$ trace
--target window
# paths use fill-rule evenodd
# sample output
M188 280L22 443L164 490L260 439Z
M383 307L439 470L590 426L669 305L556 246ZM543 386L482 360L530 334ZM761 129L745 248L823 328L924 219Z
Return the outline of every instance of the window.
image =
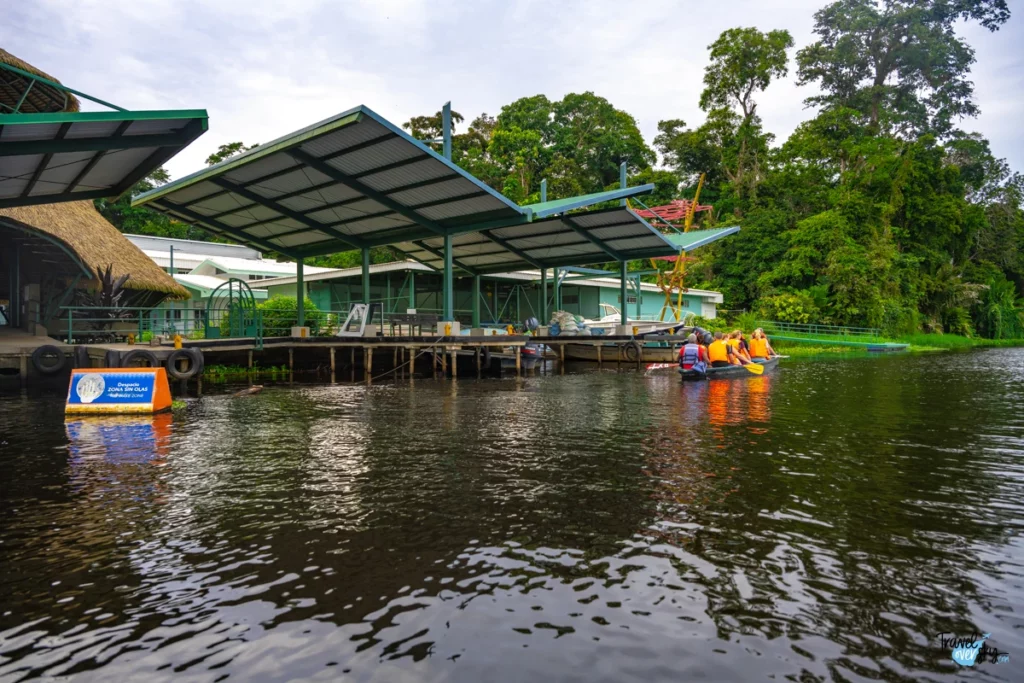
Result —
M637 304L637 297L634 295L627 295L627 304ZM617 299L618 302L621 303L621 294ZM642 296L641 298L641 304L642 302Z

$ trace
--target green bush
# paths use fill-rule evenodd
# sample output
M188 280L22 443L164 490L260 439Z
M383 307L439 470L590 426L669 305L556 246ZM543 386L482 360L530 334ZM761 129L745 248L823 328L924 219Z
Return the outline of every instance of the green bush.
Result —
M267 336L281 336L290 334L290 329L298 324L297 307L297 297L281 296L276 296L259 304L258 308L262 313L264 333ZM313 334L317 334L327 321L327 314L320 311L310 298L304 298L305 322Z
M758 301L758 312L760 318L781 322L798 323L818 323L821 319L821 312L810 294L803 292L787 292L764 297Z

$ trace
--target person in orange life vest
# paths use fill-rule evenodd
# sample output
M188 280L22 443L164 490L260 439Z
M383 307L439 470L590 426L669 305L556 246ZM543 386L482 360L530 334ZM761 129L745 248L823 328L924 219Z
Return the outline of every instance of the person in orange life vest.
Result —
M730 365L739 364L734 351L726 342L721 332L714 332L714 340L707 348L708 357L712 367L725 367Z
M695 369L702 372L709 360L707 350L697 342L697 338L695 334L691 334L687 337L686 344L680 349L679 356L679 363L681 368L685 370Z
M726 344L733 350L733 357L736 362L734 363L744 365L750 362L746 357L741 347L739 338L740 334L739 330L735 330L726 337L725 340Z
M752 359L769 359L777 354L771 346L762 328L757 328L754 332L750 341L750 354Z

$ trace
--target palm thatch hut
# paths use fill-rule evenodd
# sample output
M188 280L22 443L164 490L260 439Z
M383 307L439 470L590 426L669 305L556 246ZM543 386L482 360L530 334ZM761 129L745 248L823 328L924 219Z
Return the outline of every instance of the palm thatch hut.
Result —
M74 95L11 71L3 70L4 78L0 80L0 113L11 112L16 106L20 113L79 112L79 101ZM59 83L58 80L0 48L0 62L33 74L42 78Z
M91 201L81 201L0 209L0 274L0 303L4 303L11 325L39 334L46 334L35 326L40 324L52 333L60 327L64 314L61 307L74 304L80 292L97 289L100 285L98 278L109 268L114 279L127 275L126 292L120 305L132 307L154 307L166 298L188 299L189 293L99 214Z

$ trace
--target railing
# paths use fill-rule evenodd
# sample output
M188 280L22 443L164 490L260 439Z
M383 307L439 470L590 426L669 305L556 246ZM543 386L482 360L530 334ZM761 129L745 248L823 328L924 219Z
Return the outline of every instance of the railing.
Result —
M829 337L854 338L862 340L882 339L880 328L860 327L849 327L829 325L793 323L762 320L756 322L757 326L764 328L767 333L772 333L790 335L803 335L819 337Z
M263 332L260 311L256 311L245 327L245 334L231 334L227 311L215 311L215 320L208 320L206 310L196 309L172 310L157 308L129 307L113 310L106 307L62 306L62 325L61 338L70 344L79 343L113 343L127 341L130 335L139 343L145 343L157 335L170 338L177 334L187 339L204 339L208 336L223 338L242 336L253 339L257 347L262 346ZM212 326L218 332L207 335ZM173 317L177 313L182 317Z

